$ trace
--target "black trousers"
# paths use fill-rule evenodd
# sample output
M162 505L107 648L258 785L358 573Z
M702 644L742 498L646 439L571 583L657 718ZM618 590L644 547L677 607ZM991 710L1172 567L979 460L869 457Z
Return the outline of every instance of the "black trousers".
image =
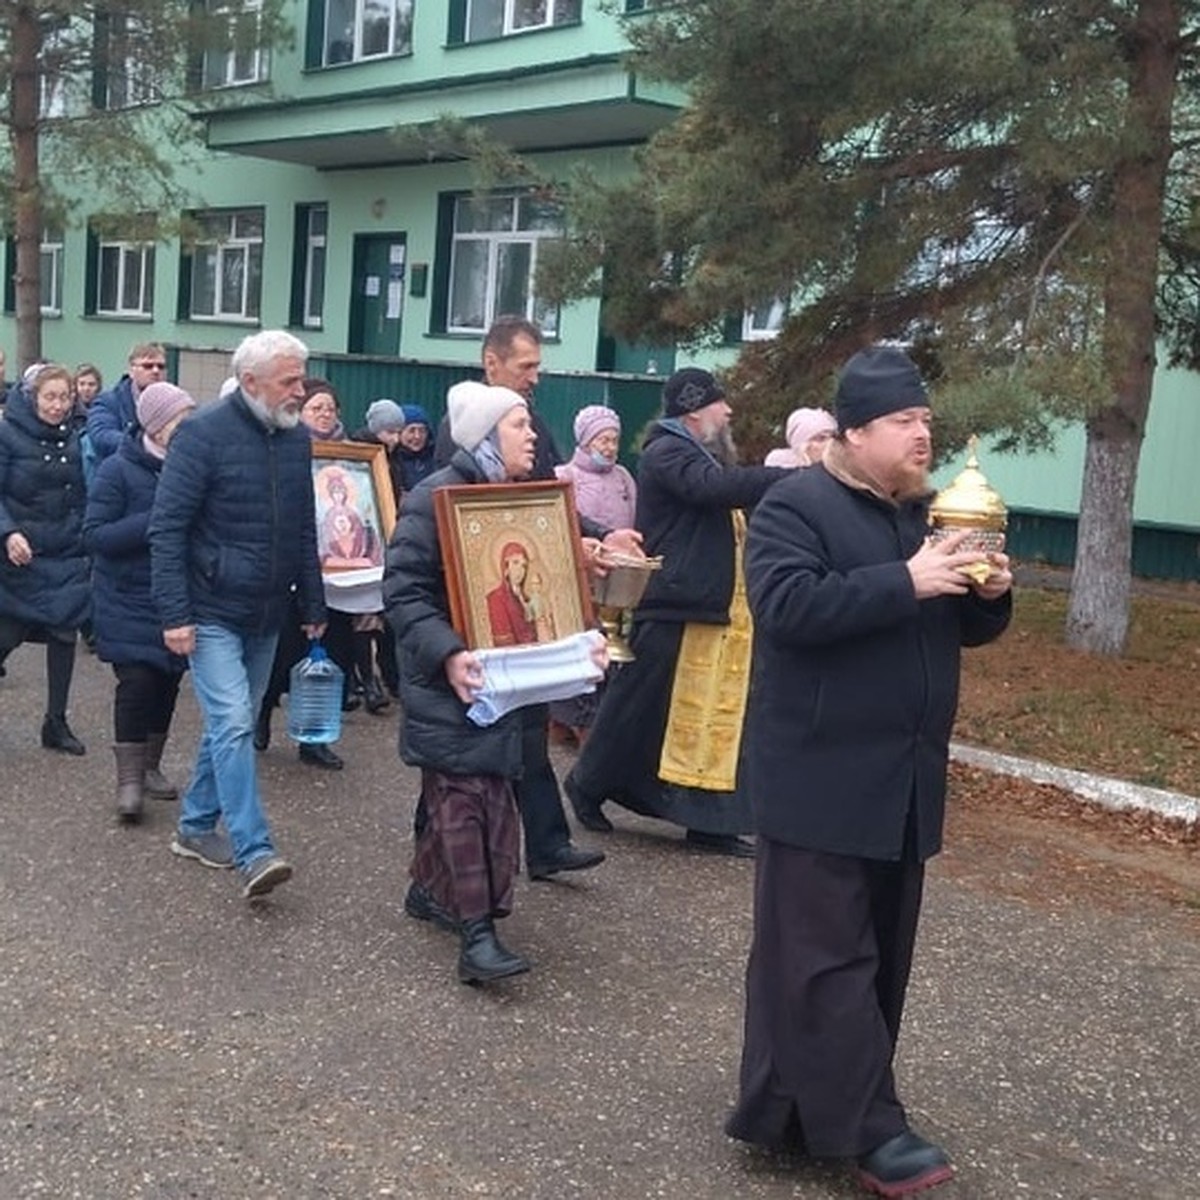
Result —
M549 759L548 735L549 705L542 704L522 707L522 777L514 786L524 832L526 865L549 863L558 851L570 842L570 829L564 813L558 783Z
M182 677L180 672L163 670L144 663L113 664L117 684L114 695L114 740L119 743L143 743L151 735L164 735L168 732L175 708Z
M66 710L75 662L77 633L74 629L54 629L49 627L32 625L7 617L0 617L0 664L4 661L14 649L25 642L43 642L46 647L47 691L46 713L51 716L65 719Z
M910 971L923 887L924 866L916 861L884 862L808 851L759 837L757 860L753 939L746 978L746 1011L739 1100L726 1126L731 1137L771 1147L800 1146L812 1156L851 1157L866 1153L907 1128L905 1112L896 1095L892 1066Z

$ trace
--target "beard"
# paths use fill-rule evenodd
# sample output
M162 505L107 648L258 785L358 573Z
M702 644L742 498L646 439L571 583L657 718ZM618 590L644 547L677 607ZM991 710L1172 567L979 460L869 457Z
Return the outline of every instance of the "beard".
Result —
M299 407L294 405L269 406L243 389L242 394L249 408L267 429L291 430L297 427L301 419Z
M700 439L701 443L722 466L732 466L737 464L738 455L736 445L731 430L727 425L718 429L706 431Z
M931 490L928 471L924 466L901 462L894 470L892 480L892 494L898 502L921 498Z

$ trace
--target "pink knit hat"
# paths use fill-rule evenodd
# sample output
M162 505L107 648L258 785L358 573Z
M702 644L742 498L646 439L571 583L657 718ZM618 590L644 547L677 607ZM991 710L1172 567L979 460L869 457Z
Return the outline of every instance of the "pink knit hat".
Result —
M191 395L171 382L162 381L152 383L141 391L136 401L137 422L145 433L152 436L158 433L178 414L191 411L197 406Z
M800 452L811 438L825 432L834 433L837 428L837 422L833 415L824 409L816 408L798 408L791 413L787 419L785 433L788 446Z
M612 409L602 405L592 405L582 408L577 414L574 421L574 435L577 447L585 447L602 432L609 429L615 430L619 436L621 428L620 416Z

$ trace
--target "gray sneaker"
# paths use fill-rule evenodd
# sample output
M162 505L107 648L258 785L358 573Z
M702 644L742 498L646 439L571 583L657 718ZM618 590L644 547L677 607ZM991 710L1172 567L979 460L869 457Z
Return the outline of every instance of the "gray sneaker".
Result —
M194 835L185 835L176 831L170 847L171 852L181 857L195 860L207 867L219 869L227 869L232 867L234 862L233 850L226 833L215 831Z
M243 898L253 899L266 895L278 885L290 879L293 872L291 865L278 856L268 854L259 857L240 870L240 875L243 885Z

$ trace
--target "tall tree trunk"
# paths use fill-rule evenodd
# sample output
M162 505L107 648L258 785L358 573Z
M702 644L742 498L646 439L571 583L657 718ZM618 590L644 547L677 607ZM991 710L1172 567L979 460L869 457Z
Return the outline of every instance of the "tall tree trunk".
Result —
M40 254L42 235L42 206L39 176L40 98L39 56L41 45L41 28L35 6L19 5L14 9L10 28L11 44L11 108L10 139L13 163L14 231L16 266L14 276L18 366L20 370L41 359Z
M1114 173L1112 237L1105 295L1104 355L1114 391L1112 401L1089 421L1076 554L1067 619L1067 644L1094 653L1117 656L1125 649L1130 611L1133 505L1139 459L1149 405L1155 365L1155 306L1166 177L1171 151L1171 123L1182 26L1180 0L1141 0L1128 39L1130 76L1127 120L1124 134L1129 151Z

